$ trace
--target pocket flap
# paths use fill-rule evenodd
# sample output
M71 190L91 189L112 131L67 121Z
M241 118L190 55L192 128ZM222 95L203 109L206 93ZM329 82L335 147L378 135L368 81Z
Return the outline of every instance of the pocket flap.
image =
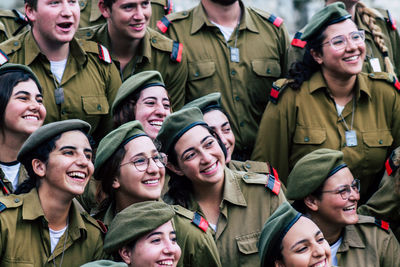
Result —
M298 126L296 129L293 142L299 144L322 144L326 139L326 130L322 128L304 127Z
M393 141L393 138L390 131L388 130L377 130L379 131L363 132L362 134L363 142L369 147L380 147L391 146Z
M109 105L106 97L104 96L82 96L82 98L83 108L87 115L95 115L108 114L109 112Z
M267 77L280 77L281 73L281 69L280 65L278 61L273 59L255 59L257 60L252 60L251 64L253 70L257 75Z
M211 61L206 61L202 62L188 63L189 80L192 80L190 81L201 79L212 76L215 72L215 63Z
M244 254L253 254L258 252L258 249L257 244L260 236L260 232L256 232L256 233L249 234L235 238L238 246L239 251Z

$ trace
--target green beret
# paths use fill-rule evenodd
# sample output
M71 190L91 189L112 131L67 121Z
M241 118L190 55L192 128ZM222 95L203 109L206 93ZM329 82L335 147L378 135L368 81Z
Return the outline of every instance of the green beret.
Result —
M116 262L109 260L97 260L99 261L95 261L87 263L83 265L80 266L82 267L127 267L128 265L124 262Z
M343 153L340 151L329 149L318 149L302 157L295 165L293 169L288 176L286 197L290 200L300 200L312 193L320 186L324 183L325 180L341 169L348 166L343 161Z
M157 201L143 201L145 202L134 203L117 214L111 223L108 231L105 237L104 244L104 251L110 254L130 243L135 241L147 233L148 233L172 219L175 214L174 210L166 203Z
M327 6L320 10L312 16L310 20L306 26L302 35L301 39L306 41L313 38L315 34L319 33L321 29L327 26L338 23L344 20L351 18L351 15L346 11L344 3L340 2L335 2Z
M101 140L97 149L95 163L94 162L95 169L99 168L105 162L109 159L109 158L119 147L124 145L134 138L141 136L148 136L144 131L142 124L136 120L134 121L128 122L122 125L108 134Z
M275 259L270 255L275 255L279 252L281 243L286 234L290 229L298 220L302 214L298 212L287 202L283 202L273 214L269 217L267 221L264 225L261 233L258 245L259 249L259 254L261 261L261 266L273 266L273 262L270 262Z
M69 119L71 120L66 120L50 123L40 127L29 136L22 146L18 154L17 159L21 163L27 156L41 145L46 142L47 142L56 136L65 132L70 131L77 130L81 130L85 132L85 133L89 133L91 128L90 124L84 121L77 119Z
M182 109L194 107L198 107L202 112L203 114L213 108L217 108L221 109L221 93L217 92L200 97L186 104L182 107Z
M191 107L193 108L182 109L167 116L158 134L156 139L161 143L161 147L160 151L166 153L170 151L182 135L192 128L198 125L207 125L204 121L202 112L196 107Z
M135 92L149 87L156 86L161 86L165 88L165 84L161 75L158 71L144 71L136 74L130 77L124 81L118 90L117 94L111 108L111 114L113 114L119 105L128 97Z
M12 63L7 63L0 66L0 75L2 75L6 73L15 72L23 72L28 73L32 75L34 80L38 87L40 92L42 92L42 89L38 78L35 73L31 70L31 68L25 65Z

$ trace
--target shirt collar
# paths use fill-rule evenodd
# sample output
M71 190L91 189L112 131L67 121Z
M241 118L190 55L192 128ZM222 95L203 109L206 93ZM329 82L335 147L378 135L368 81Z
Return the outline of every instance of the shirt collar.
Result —
M351 248L366 248L366 244L365 243L358 232L355 225L347 225L344 229L343 239L341 244L338 250L338 253L347 251Z
M223 200L227 201L233 204L246 207L247 205L246 201L240 187L239 183L239 179L241 179L241 177L239 177L231 170L226 167L225 167L224 171L225 175L224 185Z

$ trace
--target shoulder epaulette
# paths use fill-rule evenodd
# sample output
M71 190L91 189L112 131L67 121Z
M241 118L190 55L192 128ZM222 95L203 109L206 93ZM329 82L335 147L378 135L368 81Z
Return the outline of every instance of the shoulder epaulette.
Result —
M190 220L192 220L194 213L191 211L179 205L172 205L173 209L174 209L175 213L186 218Z
M8 62L9 60L8 56L0 49L0 66Z
M161 18L162 19L158 21L157 24L158 29L163 33L167 33L165 32L167 31L169 26L171 23L169 19L165 16Z
M209 225L208 221L203 218L199 213L195 212L194 215L193 220L192 218L192 223L205 232L207 231Z
M391 155L390 155L385 163L385 168L389 176L396 172L399 167L394 162L393 158L395 155L395 151L392 151Z
M168 29L168 28L172 23L174 20L178 20L183 19L188 17L190 12L189 12L185 10L185 11L171 13L161 18L157 23L157 28L163 33L165 33Z
M280 79L273 83L270 94L269 99L269 101L275 104L277 104L279 97L279 96L285 88L287 85L289 81L286 79Z
M293 39L291 43L291 45L296 47L303 48L305 47L307 43L306 41L302 41L301 38L301 37L303 33L301 32L296 32L296 34L295 34Z
M383 80L393 85L394 88L399 92L400 92L400 83L394 75L386 73L387 72L374 72L374 73L367 74L369 78L377 80Z
M2 198L2 200L0 203L0 213L7 209L14 208L21 206L23 203L23 199L19 198L21 197L17 195L10 195Z
M249 8L258 14L274 25L279 28L282 24L283 23L283 19L280 17L275 16L274 14L271 14L263 10L257 8L251 7Z
M99 54L99 58L103 61L109 64L112 63L111 55L110 54L107 48L104 46L100 44L98 44Z
M167 15L172 13L173 11L173 2L172 4L171 0L167 0L166 6L164 8L166 16Z
M171 54L171 60L177 62L181 62L182 58L183 46L181 43L174 41L173 42L173 46Z
M100 220L96 220L98 224L100 227L102 233L106 234L108 231L108 229L106 225Z
M280 190L281 185L280 180L273 176L274 175L269 174L268 177L268 184L267 182L266 187L270 189L275 195L278 195Z
M388 9L387 11L388 17L387 22L391 28L393 30L397 30L397 27L395 19L392 17L390 12L389 11Z
M379 227L387 232L389 232L389 227L390 229L389 223L385 221L377 219L375 219L375 224Z

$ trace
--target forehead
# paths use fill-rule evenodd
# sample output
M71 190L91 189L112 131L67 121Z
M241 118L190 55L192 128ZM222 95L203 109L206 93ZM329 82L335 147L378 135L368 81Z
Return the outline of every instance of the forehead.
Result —
M160 86L152 86L142 90L140 94L140 98L154 97L159 98L168 98L167 92L164 87Z
M282 242L284 248L288 248L294 244L295 243L301 240L306 239L310 240L315 238L315 235L319 230L318 226L312 221L309 219L303 216L301 216L297 222L291 227L285 236Z
M228 119L227 117L222 111L218 110L211 110L203 115L204 121L211 126L219 126L224 123L228 121Z
M149 0L116 0L113 4L117 5L130 4L139 4L151 1Z
M26 91L33 94L33 93L36 94L40 93L40 92L37 85L33 80L29 78L28 80L24 81L22 81L16 84L13 89L13 93L15 93L19 91Z
M141 153L150 153L157 149L156 148L152 140L147 136L142 136L135 138L127 143L126 145L125 143L126 156L130 156L135 155Z
M358 30L356 24L350 19L348 19L344 20L344 21L330 25L326 28L324 32L328 39L339 35L346 35L346 36L350 33L355 31Z
M181 148L183 150L191 146L195 146L200 145L202 140L207 136L211 134L209 132L205 127L198 125L185 132L177 142L175 147L178 152Z
M55 143L57 148L60 148L66 146L71 146L79 148L80 147L87 148L91 148L89 141L85 134L78 130L72 130L74 131L69 131L62 133L61 137Z
M349 168L347 167L345 167L340 170L326 180L324 185L324 189L333 189L338 187L339 186L343 185L347 185L351 184L354 179L354 178Z

